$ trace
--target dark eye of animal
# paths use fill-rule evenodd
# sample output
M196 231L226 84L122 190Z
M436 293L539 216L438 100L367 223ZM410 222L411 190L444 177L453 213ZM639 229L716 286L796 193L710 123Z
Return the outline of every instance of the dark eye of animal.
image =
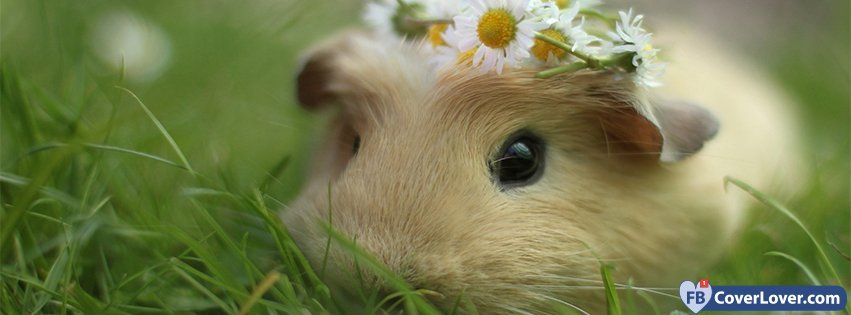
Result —
M523 186L532 184L539 178L543 168L543 161L544 157L543 152L544 146L540 139L526 132L522 132L509 138L501 147L499 155L490 163L492 175L501 187L508 188Z
M352 146L352 152L353 154L357 154L358 153L361 141L361 140L360 136L355 136Z

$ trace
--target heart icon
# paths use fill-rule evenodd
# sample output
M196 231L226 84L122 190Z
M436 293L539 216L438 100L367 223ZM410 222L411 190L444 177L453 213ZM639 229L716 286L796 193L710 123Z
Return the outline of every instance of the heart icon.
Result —
M712 291L711 286L707 283L705 288L700 288L690 281L683 281L680 286L680 297L683 302L692 312L697 313L707 305L711 297Z

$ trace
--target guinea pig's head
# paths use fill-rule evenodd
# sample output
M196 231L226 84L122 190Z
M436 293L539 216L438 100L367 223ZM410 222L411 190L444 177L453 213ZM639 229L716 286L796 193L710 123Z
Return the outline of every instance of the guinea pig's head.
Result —
M327 252L328 226L351 240L417 289L427 289L443 295L432 299L437 306L449 307L461 294L481 311L499 312L543 308L560 302L593 309L603 292L600 278L600 259L618 263L618 270L631 276L659 266L681 254L697 253L687 241L698 236L688 231L666 232L661 226L688 221L682 213L657 213L658 200L644 197L661 171L660 160L670 163L698 150L718 125L710 119L675 138L662 134L660 125L679 116L699 120L706 112L684 105L669 112L640 113L641 101L632 82L607 71L587 71L537 80L534 70L507 70L499 76L460 66L449 71L437 71L414 44L387 43L352 30L323 44L309 53L297 80L298 100L308 109L328 108L334 113L301 196L283 212L283 220L310 261L317 267L324 265L327 278L345 287L357 287L358 278L369 285L387 286L366 268L359 268L350 252L332 242Z

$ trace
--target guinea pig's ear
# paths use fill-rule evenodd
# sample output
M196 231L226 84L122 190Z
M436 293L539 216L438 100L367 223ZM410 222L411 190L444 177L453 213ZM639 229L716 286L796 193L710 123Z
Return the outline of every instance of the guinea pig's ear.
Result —
M662 151L663 137L657 124L651 114L642 114L634 107L630 105L619 106L607 108L598 116L606 141L607 152L611 155L619 157L625 157L631 160L656 161Z
M298 73L296 83L296 91L297 99L302 106L307 109L314 109L323 104L333 99L333 93L328 89L329 79L331 75L331 71L328 64L330 56L321 52L317 52L308 56L302 64L300 71Z
M679 101L657 101L645 111L640 110L633 106L627 106L610 108L600 115L600 122L605 133L609 152L619 156L626 156L632 159L647 161L660 161L666 163L671 163L679 161L699 151L706 141L710 140L717 132L719 128L719 123L716 117L709 111L695 104Z
M333 102L345 88L346 84L342 78L345 64L350 61L346 59L348 55L362 55L365 47L372 47L372 41L368 33L355 29L343 31L315 45L303 55L296 80L296 98L303 107L310 110L319 108L323 105Z
M333 76L333 70L334 54L329 50L324 48L325 44L311 51L304 57L296 79L296 94L298 102L306 109L315 109L324 104L334 99L334 94L330 87Z
M693 103L684 101L657 101L653 111L664 140L660 157L661 162L676 162L684 159L702 149L705 143L714 137L720 129L720 123L716 116L705 108Z

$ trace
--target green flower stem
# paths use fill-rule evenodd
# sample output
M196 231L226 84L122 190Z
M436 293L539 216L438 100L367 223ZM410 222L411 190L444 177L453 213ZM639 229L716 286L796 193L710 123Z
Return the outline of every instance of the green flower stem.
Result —
M562 49L566 52L577 57L582 60L593 68L597 68L597 60L592 57L580 52L573 51L573 49L565 43L545 35L539 32L535 32L535 38L542 40L550 44Z
M625 52L607 56L606 58L600 59L598 61L600 68L605 68L616 67L624 69L627 72L634 72L636 69L635 65L632 64L632 60L635 53L631 52Z
M454 24L453 20L449 19L420 19L411 17L407 17L404 22L411 24L411 25L422 26L430 26L436 24Z
M541 71L536 74L536 78L544 79L549 78L556 75L569 72L577 71L588 67L587 63L580 61L568 64L545 70Z

